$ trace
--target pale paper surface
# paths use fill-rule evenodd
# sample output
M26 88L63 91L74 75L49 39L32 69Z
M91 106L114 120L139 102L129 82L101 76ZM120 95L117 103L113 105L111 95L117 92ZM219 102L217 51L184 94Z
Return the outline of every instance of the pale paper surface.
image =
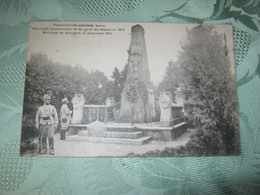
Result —
M0 174L0 191L4 194L96 194L104 193L109 194L183 194L187 193L208 194L256 194L259 190L259 118L260 114L259 95L259 70L259 56L260 47L259 24L255 24L259 28L255 31L254 18L260 19L254 12L258 5L258 1L216 1L212 2L200 1L190 1L181 8L183 2L175 1L132 1L130 9L126 9L123 1L113 1L113 5L95 5L94 0L74 2L70 1L63 2L49 1L45 2L40 1L15 1L2 10L0 20L1 24L0 67L0 106L1 110L0 131ZM236 66L238 89L242 151L242 155L237 157L183 158L137 158L122 159L118 158L111 159L55 158L19 158L19 145L23 96L23 86L29 22L33 20L104 21L152 22L156 16L163 16L159 19L164 22L199 22L199 19L208 23L230 23L235 27L234 35L236 55ZM175 10L179 13L166 16L164 11ZM233 12L234 10L243 11L244 15ZM92 4L94 9L89 11L87 6ZM8 1L0 1L4 4ZM245 17L249 22L245 21Z
M130 67L128 52L132 50L131 42L132 44L131 36L134 32L131 31L132 27L138 24L144 29L144 35L145 47L141 52L147 54L149 78L156 88L164 78L170 61L177 62L182 48L181 46L187 35L187 29L191 30L196 24L146 23L135 23L119 22L115 23L105 22L31 22L29 29L29 40L27 61L30 62L32 56L36 54L45 54L50 61L61 64L60 70L61 72L63 67L68 66L73 68L79 66L90 73L93 71L99 71L104 73L108 80L114 81L112 77L115 67L121 71L128 62ZM174 138L171 142L164 142L158 139L156 133L144 131L143 137L154 136L152 141L144 145L136 146L132 146L119 140L117 141L122 144L113 145L106 143L90 143L96 140L103 141L94 137L99 137L106 138L106 135L102 136L95 136L94 130L98 132L98 126L95 126L96 130L89 125L86 135L89 139L84 136L73 142L68 137L68 141L61 142L55 139L55 156L70 157L114 157L129 156L129 154L148 156L147 152L158 150L162 151L165 148L171 148L179 146L183 146L191 140L192 133L192 128L178 138ZM233 33L231 25L213 25L214 30L223 42L223 54L224 52L224 36L226 37L225 42L228 52L228 61L224 66L230 67L230 70L233 80L226 79L227 84L235 81L235 71L233 47ZM155 122L163 121L161 125L156 125L165 141L171 140L169 132L163 133L164 127L173 127L174 125L167 125L167 121L171 121L175 118L167 117L167 113L171 114L172 110L170 106L169 110L164 113L164 109L157 113L158 118ZM83 104L92 104L88 102L89 98L92 94L85 93L81 107L77 102L72 119L72 125L83 124ZM125 111L124 103L128 104L127 98L123 102L121 98L121 105L120 116ZM136 117L142 113L137 109L142 106L142 101L133 112L137 112ZM86 138L88 143L80 142L81 138ZM42 91L46 88L47 84L43 81ZM57 72L51 72L52 74L47 79L53 80L52 76ZM71 93L82 93L85 91L79 92L72 89ZM111 120L107 125L113 124L117 120ZM136 126L136 131L140 132L146 128L140 129ZM115 125L124 126L123 123L128 121L121 121L121 123ZM34 102L25 102L24 107ZM237 111L228 114L232 115L237 115ZM27 76L30 77L29 65L28 68ZM77 98L73 97L72 101L73 105ZM59 104L56 103L55 108L59 109ZM87 76L79 73L78 77ZM24 112L24 117L31 113ZM24 128L21 133L25 134L26 129ZM33 90L40 90L36 86ZM72 73L67 71L66 76ZM31 152L34 157L38 155ZM115 97L116 93L109 96ZM126 108L131 107L131 105L126 105ZM147 124L149 129L152 124ZM33 77L30 82L34 82L33 78L38 79ZM69 82L75 82L72 78ZM171 95L171 101L175 101ZM178 156L175 153L170 156ZM155 104L161 105L159 101ZM223 121L224 124L230 121ZM219 155L217 152L212 155ZM132 74L127 71L127 75ZM87 89L89 84L85 84ZM25 97L30 95L25 93ZM115 138L125 138L124 136ZM203 45L203 42L197 43ZM75 130L69 130L70 133ZM181 125L182 121L177 124ZM25 119L24 123L28 122ZM159 154L156 156L163 156Z

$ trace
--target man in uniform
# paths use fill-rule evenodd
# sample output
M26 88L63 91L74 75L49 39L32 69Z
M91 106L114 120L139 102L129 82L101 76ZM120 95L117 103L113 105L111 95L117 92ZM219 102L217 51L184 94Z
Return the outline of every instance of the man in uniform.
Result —
M41 139L40 140L41 149L40 153L43 154L47 153L47 139L48 137L49 145L49 153L52 155L54 155L54 132L57 128L58 122L58 115L56 110L54 106L50 104L51 99L50 95L45 95L44 94L43 99L44 104L38 108L38 110L36 116L36 128L39 130Z

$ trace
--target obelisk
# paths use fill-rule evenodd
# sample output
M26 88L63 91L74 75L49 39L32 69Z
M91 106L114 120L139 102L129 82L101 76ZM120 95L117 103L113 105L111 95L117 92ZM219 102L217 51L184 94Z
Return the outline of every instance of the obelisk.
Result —
M150 76L146 47L144 35L144 28L140 25L134 25L131 30L131 41L130 46L128 52L127 72L126 79L123 90L121 94L121 104L119 120L117 121L122 122L139 123L152 122L155 117L155 103Z

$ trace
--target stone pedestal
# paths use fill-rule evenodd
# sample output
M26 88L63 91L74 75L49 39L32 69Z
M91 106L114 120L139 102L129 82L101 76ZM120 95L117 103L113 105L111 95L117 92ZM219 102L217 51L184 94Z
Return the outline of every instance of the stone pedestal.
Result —
M132 123L133 121L133 102L129 101L127 98L126 92L124 90L121 94L121 105L120 109L119 116L116 120L118 122Z
M111 107L115 105L115 101L114 97L107 97L106 102L106 106Z
M153 90L144 84L139 84L142 82L134 82L130 84L128 83L127 82L126 86L121 94L121 104L119 121L117 122L138 123L145 123L154 121L156 113L155 110L155 99L153 94Z
M72 100L73 108L73 114L71 123L74 124L78 124L82 123L83 115L83 111L84 107L85 99L83 95L84 94L75 94L75 95Z
M160 122L161 126L170 126L173 120L172 113L172 108L171 110L172 102L172 96L171 92L161 92L160 95L159 101L161 114L160 115Z
M106 125L103 123L99 121L96 121L92 123L87 126L87 136L94 137L106 137Z

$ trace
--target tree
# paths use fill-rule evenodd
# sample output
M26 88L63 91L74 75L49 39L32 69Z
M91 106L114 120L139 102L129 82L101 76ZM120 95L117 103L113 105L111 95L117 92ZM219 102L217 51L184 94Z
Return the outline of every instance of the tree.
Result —
M38 107L43 103L42 100L43 95L47 93L53 97L51 103L55 106L58 112L61 106L61 99L66 97L70 100L74 97L75 93L79 93L84 94L86 100L86 104L104 104L107 97L113 96L113 90L114 85L113 81L109 81L102 71L96 71L88 72L79 64L73 67L71 66L53 62L48 56L42 53L35 53L30 56L30 61L28 59L25 82L25 92L24 101L23 118L22 141L23 149L28 147L27 139L37 136L37 132L34 127L35 125L35 117ZM118 83L122 83L122 79L120 75Z
M230 154L239 151L238 141L237 106L236 93L234 84L235 82L235 78L231 71L229 59L226 53L224 39L224 35L218 34L211 25L198 25L187 31L187 37L185 41L182 45L182 49L177 63L181 66L181 77L180 84L183 96L185 99L185 107L189 117L189 120L198 131L199 141L198 140L202 152L205 152L209 154Z
M167 68L164 76L162 81L159 83L158 88L158 92L166 91L170 91L171 92L173 96L173 100L175 100L176 93L177 87L178 89L180 85L179 80L180 82L180 68L179 64L171 61L168 62L168 66Z
M114 93L113 97L114 97L116 102L120 101L121 99L121 93L123 89L125 81L126 81L127 70L127 66L126 64L124 68L121 72L117 67L115 67L111 77L113 78L114 87L113 88L113 95Z
M30 56L30 59L27 63L27 67L25 83L25 96L24 100L25 104L24 114L28 115L27 121L29 117L32 125L34 120L34 119L37 108L42 103L42 99L43 95L47 93L52 96L52 104L59 110L61 104L60 100L67 96L70 101L73 98L75 93L80 93L84 94L87 104L104 104L107 97L113 96L113 82L108 80L104 73L100 71L96 71L88 72L79 64L73 67L70 65L64 65L59 63L55 63L44 54L42 53L35 53Z
M82 92L85 96L87 104L104 104L107 97L109 97L112 95L111 90L112 83L108 79L104 74L103 72L96 70L97 71L92 71L86 79L82 82L80 84L82 87L82 89L79 89L84 91Z

